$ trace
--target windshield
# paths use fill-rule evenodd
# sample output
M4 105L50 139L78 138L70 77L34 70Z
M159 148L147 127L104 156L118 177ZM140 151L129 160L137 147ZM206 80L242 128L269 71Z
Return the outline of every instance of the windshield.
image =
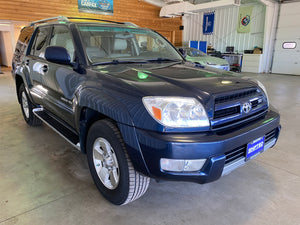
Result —
M98 64L110 62L113 63L126 62L159 61L182 61L183 59L173 47L163 38L158 34L149 30L140 29L138 28L108 27L93 25L79 25L79 31L80 31L84 47L88 58L92 64Z
M188 51L185 53L189 56L194 57L202 56L206 56L207 55L203 52L197 49L191 48L189 48L185 51Z

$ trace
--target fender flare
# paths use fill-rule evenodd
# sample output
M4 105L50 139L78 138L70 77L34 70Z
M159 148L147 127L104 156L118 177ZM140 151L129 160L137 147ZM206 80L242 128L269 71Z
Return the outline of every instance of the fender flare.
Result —
M92 123L102 118L108 118L114 120L120 131L126 147L128 154L135 169L144 174L149 176L149 172L144 160L140 146L138 142L137 137L135 132L127 132L130 131L134 131L134 124L129 112L124 104L102 90L95 88L86 88L79 91L76 95L77 106L75 110L75 114L76 128L78 130L80 142L81 150L84 153L86 153L86 139L88 130Z
M130 126L134 126L132 119L126 107L119 101L113 97L102 90L95 88L84 88L77 92L75 96L77 102L75 103L77 106L75 110L75 121L80 121L81 112L84 107L89 108L94 110L109 118L110 118L119 123L125 124ZM76 124L76 127L79 128L79 124Z
M33 102L33 99L31 95L30 90L29 90L32 85L31 81L29 77L29 73L27 69L24 67L18 67L15 72L15 74L13 71L13 76L15 80L16 93L18 97L18 101L20 104L20 100L18 90L19 87L17 81L18 83L18 78L19 76L22 80L22 83L24 83L25 88L29 97L30 101Z

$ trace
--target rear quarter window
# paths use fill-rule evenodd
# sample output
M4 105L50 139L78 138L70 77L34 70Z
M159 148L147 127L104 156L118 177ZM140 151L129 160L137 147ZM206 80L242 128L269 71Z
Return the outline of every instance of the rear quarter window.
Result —
M21 62L22 61L24 56L25 56L25 51L27 47L32 35L34 31L34 30L33 26L29 26L31 27L26 27L22 29L17 42L16 44L16 48L15 49L13 61L17 62Z

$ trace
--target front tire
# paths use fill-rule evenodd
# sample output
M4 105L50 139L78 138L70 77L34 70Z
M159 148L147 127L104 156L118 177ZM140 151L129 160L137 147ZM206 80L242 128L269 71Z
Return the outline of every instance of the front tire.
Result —
M42 121L34 115L33 111L34 105L30 100L26 91L24 84L23 83L20 85L19 92L19 96L21 108L24 119L28 125L33 126L40 126L42 123Z
M87 154L88 162L91 174L97 187L103 196L109 201L117 205L125 205L141 197L146 191L149 185L150 178L141 174L134 169L127 153L124 142L119 131L112 121L105 119L106 120L101 120L94 123L89 130L87 138Z

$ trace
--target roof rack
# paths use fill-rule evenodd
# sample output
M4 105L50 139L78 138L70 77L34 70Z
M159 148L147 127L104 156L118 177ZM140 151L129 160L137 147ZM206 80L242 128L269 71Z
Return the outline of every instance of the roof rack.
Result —
M69 21L69 19L67 17L63 16L56 16L58 17L53 17L40 20L39 20L32 22L31 22L30 26L32 26L38 23L41 23L53 20L62 21Z
M120 22L108 20L99 19L91 18L74 17L73 17L67 17L67 19L84 20L90 20L97 21L106 22L118 24L130 25L132 26L139 27L136 24L128 22Z
M91 18L74 17L67 17L67 19L71 19L75 20L73 19L78 20L90 20L97 21L106 22L118 24L124 24L123 22L119 22L108 20L99 19Z
M47 22L53 20L68 22L71 20L89 20L105 22L119 24L127 25L132 26L139 27L136 24L128 22L120 22L108 20L99 19L91 18L73 17L57 16L58 17L53 17L40 20L35 21L30 24L30 26L32 26L36 24L41 23Z

